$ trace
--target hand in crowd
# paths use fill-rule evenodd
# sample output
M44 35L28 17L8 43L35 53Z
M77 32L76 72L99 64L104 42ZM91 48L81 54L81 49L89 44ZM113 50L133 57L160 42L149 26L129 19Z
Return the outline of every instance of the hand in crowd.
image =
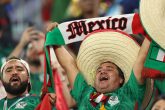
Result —
M26 29L25 29L20 40L19 44L23 46L27 45L32 39L34 36L38 34L38 32L34 27L30 27Z
M18 57L26 45L28 45L28 49L31 51L29 55L30 55L30 58L32 54L33 56L33 54L38 56L38 54L43 52L44 42L45 40L44 33L35 29L34 27L30 27L26 29L24 30L26 31L24 31L20 40L18 44L15 49L14 49L10 55L11 56L16 56Z
M39 31L38 31L36 35L32 35L31 38L32 38L28 46L28 47L34 51L34 52L38 54L42 53L44 48L45 36L43 32Z
M58 26L58 23L56 22L52 23L50 23L47 28L47 30L46 28L47 32L51 31L52 29Z
M49 99L51 104L54 105L56 100L56 94L54 93L48 93L49 95Z

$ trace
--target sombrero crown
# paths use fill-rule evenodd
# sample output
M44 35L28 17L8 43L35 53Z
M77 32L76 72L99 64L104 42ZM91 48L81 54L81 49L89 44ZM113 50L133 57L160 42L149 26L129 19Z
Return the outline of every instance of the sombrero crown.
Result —
M140 3L140 15L141 21L143 25L143 26L150 37L164 49L165 49L165 0L141 0Z
M90 34L85 38L80 47L80 49L77 58L77 63L78 67L84 76L86 80L88 83L89 84L93 86L95 77L96 70L101 63L106 61L110 61L114 63L123 71L125 79L125 83L127 82L130 76L131 71L134 63L137 57L139 49L139 45L128 35L122 32L111 30L105 30L103 31L98 31Z

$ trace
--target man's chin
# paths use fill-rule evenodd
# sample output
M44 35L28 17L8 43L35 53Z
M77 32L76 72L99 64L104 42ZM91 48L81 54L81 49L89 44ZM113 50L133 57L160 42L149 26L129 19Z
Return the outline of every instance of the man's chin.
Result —
M100 82L99 84L99 88L102 89L107 89L108 87L108 86L107 82Z
M28 82L26 81L22 82L15 82L7 83L3 82L4 87L7 93L13 94L14 95L18 95L23 93L24 91L25 93L25 89L26 90L28 86Z
M107 93L111 92L107 89L99 89L101 90L96 92L104 93L102 94Z
M99 90L97 92L105 93L110 92L110 91L107 86L103 86L99 87Z
M22 82L12 82L9 84L13 87L19 87L21 83Z

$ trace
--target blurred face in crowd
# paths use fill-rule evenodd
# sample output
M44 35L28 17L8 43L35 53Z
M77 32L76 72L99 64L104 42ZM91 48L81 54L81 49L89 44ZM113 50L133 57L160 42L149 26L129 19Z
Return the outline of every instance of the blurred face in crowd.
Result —
M165 110L165 100L163 99L158 100L154 105L153 104L152 110Z
M96 72L96 77L95 79L94 86L98 93L99 92L104 93L111 92L115 90L120 87L124 80L120 77L118 69L118 67L114 64L110 62L105 62L101 64L98 68Z
M29 80L29 76L26 68L19 60L13 59L9 61L5 66L3 70L2 78L2 82L7 93L9 93L13 95L18 95L24 93L28 86Z
M44 52L43 51L44 45L44 40L45 42L43 35L44 37L44 35L40 33L35 36L33 36L33 40L29 43L28 48L26 52L26 56L27 60L30 65L38 66L42 65L41 64L39 57L40 53Z
M99 6L99 4L100 0L79 0L79 5L82 10L83 13L92 13L94 11L98 10Z
M28 60L34 60L40 58L38 56L38 52L36 51L36 47L33 45L37 45L37 42L36 41L32 41L28 46L26 53L26 58L27 56Z

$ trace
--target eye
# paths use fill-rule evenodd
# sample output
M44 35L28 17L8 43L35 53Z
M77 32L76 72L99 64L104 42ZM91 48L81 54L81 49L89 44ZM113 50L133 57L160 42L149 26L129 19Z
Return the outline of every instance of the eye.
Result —
M112 71L114 69L105 69L108 71Z
M17 69L17 71L23 71L23 69Z
M106 71L113 71L115 69L111 68L107 68L109 69L106 69Z
M100 73L101 71L101 69L99 69L98 68L97 73Z
M23 71L25 70L21 67L17 67L17 71Z
M5 73L6 72L11 72L13 70L11 69L6 69Z
M19 71L23 71L23 69L16 69Z

